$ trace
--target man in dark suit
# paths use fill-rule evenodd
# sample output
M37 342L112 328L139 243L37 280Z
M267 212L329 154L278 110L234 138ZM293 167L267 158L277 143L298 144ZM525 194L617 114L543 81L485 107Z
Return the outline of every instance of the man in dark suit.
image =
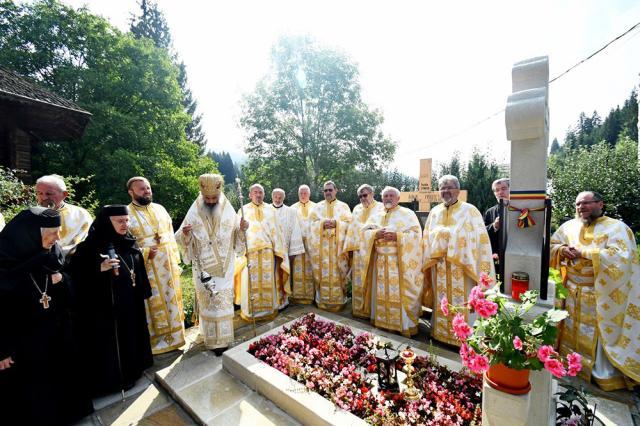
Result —
M492 190L499 204L497 204L489 208L484 214L484 221L490 240L492 251L494 257L496 272L498 271L498 255L500 251L499 232L501 224L499 205L501 198L507 205L509 202L509 192L510 186L508 177L495 180L492 184Z

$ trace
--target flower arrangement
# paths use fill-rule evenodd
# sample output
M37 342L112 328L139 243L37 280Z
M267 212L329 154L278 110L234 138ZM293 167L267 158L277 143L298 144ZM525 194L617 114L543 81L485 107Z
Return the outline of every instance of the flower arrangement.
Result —
M384 392L377 389L375 352L382 347L390 347L390 343L382 344L377 337L369 333L362 333L356 336L349 327L318 319L311 312L287 327L283 327L282 332L262 338L250 345L249 353L334 403L338 408L348 411L372 424L445 425L471 425L480 423L482 382L479 377L452 371L436 363L434 359L417 356L413 362L415 386L422 392L420 398L414 401L405 399L403 393ZM400 371L404 365L400 357L395 367Z
M454 334L461 343L460 354L463 364L473 372L480 374L488 370L490 365L503 364L509 368L517 370L540 370L544 367L556 377L575 376L581 369L581 356L574 352L563 358L554 349L553 345L556 341L558 323L567 317L568 313L563 310L551 309L529 321L525 321L525 315L536 303L538 296L537 291L527 291L520 296L521 304L511 302L508 297L500 293L500 285L486 274L481 274L478 284L472 288L467 302L462 306L451 306L445 296L440 302L440 309L445 316L453 315L452 324ZM478 317L473 326L467 324L463 311L475 312Z

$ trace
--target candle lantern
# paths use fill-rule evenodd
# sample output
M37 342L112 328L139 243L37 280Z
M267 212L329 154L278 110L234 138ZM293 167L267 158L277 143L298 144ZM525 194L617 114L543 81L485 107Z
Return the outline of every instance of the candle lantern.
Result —
M511 286L512 284L512 298L520 302L520 295L528 291L529 287L529 275L525 272L513 272L512 275Z
M399 392L399 387L397 379L396 364L398 356L398 352L392 349L383 348L376 352L376 358L378 382L379 389L392 392Z

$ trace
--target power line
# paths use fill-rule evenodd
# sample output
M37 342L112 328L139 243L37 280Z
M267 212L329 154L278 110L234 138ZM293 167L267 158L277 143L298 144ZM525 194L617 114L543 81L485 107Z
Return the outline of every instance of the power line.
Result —
M487 121L504 112L506 108L503 108L491 114L482 119L471 124L459 131L438 140L428 145L424 146L402 153L402 155L407 155L427 148L431 148L444 142L462 135ZM563 77L574 69L591 59L603 51L616 41L622 38L640 26L640 22L638 22L623 33L619 35L591 54L570 67L566 70L550 80L549 79L549 84L554 82Z

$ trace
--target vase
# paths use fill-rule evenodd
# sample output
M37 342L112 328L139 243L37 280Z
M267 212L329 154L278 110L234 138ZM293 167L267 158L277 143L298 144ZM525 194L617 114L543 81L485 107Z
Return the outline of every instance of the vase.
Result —
M529 382L529 376L530 370L526 369L520 370L512 369L501 363L497 364L491 365L485 375L485 378L488 384L493 388L503 392L515 395L522 395L527 393L531 390L531 385Z

